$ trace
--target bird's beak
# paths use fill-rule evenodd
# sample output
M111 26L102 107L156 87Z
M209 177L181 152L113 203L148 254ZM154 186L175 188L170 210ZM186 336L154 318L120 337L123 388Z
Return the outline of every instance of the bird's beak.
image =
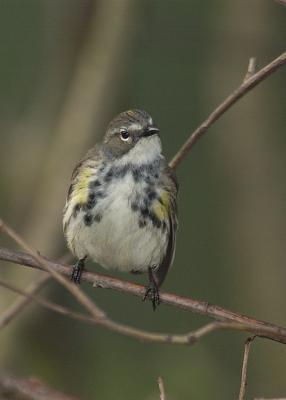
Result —
M151 135L157 134L159 133L159 129L155 126L150 126L145 130L144 131L142 135L144 137L153 136Z

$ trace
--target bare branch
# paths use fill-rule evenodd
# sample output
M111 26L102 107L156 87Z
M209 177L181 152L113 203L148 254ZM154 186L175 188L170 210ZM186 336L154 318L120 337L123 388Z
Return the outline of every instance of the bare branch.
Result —
M233 105L242 97L248 93L252 89L282 66L286 64L286 51L278 57L255 74L245 81L214 110L202 124L191 134L189 138L179 150L169 164L172 168L176 168L178 165L186 156L198 140L209 128L217 120Z
M241 381L239 397L239 400L245 400L246 389L247 383L247 372L249 355L250 347L252 342L255 338L255 336L247 339L245 343L244 350L243 362L242 366Z
M164 384L162 377L159 377L158 379L158 383L160 395L160 400L166 400L166 395L165 391Z
M21 311L27 306L31 303L32 299L28 296L24 297L21 294L14 302L14 303L10 305L8 309L3 312L0 316L0 329L4 328L7 325L15 318L16 318ZM40 273L42 274L35 279L27 289L27 293L31 295L35 294L43 288L50 279L50 275ZM71 254L66 254L60 258L58 262L66 262L70 260Z
M200 339L208 334L218 330L227 329L238 329L242 327L235 323L213 322L206 325L194 331L184 334L155 333L142 330L118 323L105 316L105 318L94 318L74 311L36 295L29 293L21 289L0 280L0 285L30 300L34 301L40 305L52 311L82 322L99 325L117 333L131 337L141 341L165 344L169 344L192 345Z
M0 315L0 329L4 328L7 325L16 317L19 315L19 314L25 307L26 306L32 302L32 298L27 296L27 297L22 298L24 297L17 298L13 304L5 311ZM47 283L50 278L50 276L45 274L40 276L35 280L34 280L30 286L28 287L27 292L28 293L32 295L36 293Z
M78 301L81 304L89 311L94 318L102 318L105 316L104 312L93 303L85 293L83 293L81 289L63 276L58 272L50 266L50 265L37 251L32 248L11 228L0 219L0 229L5 233L12 239L20 246L33 256L33 257L45 271L48 271L52 277L65 287Z
M219 322L233 323L230 328L229 324L226 329L232 329L244 331L283 343L286 343L286 329L282 327L259 320L254 319L249 317L206 302L193 299L189 297L178 296L174 294L163 292L160 293L160 299L162 303L199 314L207 316ZM111 289L120 292L131 294L141 298L144 294L145 290L144 286L100 274L85 271L82 275L82 280L91 284L97 288ZM0 259L7 261L34 268L43 269L39 262L30 255L5 249L0 247ZM46 264L52 269L61 274L69 276L71 272L71 267L69 266L53 262L45 258ZM222 329L222 325L217 328L209 324L205 327L200 329L205 330L209 333L217 329ZM194 333L192 339L187 340L193 340Z
M9 376L0 376L0 395L1 399L18 400L79 400L78 398L61 393L50 388L46 384L39 380L34 378L26 379L19 379Z
M252 76L255 74L256 68L256 59L255 57L251 57L249 60L249 62L247 72L245 76L244 81L245 82Z

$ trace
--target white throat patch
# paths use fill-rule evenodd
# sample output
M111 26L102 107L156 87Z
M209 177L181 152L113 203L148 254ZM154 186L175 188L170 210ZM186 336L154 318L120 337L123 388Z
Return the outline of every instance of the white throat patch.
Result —
M117 162L118 166L119 165L131 163L140 164L145 164L152 163L156 159L160 157L162 149L161 141L158 135L152 135L152 136L141 138L131 150L120 158Z

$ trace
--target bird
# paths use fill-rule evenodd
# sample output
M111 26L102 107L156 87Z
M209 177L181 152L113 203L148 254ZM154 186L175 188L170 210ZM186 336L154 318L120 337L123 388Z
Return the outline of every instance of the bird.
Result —
M149 280L143 300L150 299L154 310L160 303L159 289L165 278L174 258L178 223L177 206L178 183L173 169L169 167L163 154L160 133L151 116L144 110L133 109L119 113L109 124L102 141L89 150L76 166L73 171L63 213L63 230L69 248L77 260L72 270L71 279L74 283L80 283L81 275L84 269L86 260L90 259L107 269L135 273L148 273Z

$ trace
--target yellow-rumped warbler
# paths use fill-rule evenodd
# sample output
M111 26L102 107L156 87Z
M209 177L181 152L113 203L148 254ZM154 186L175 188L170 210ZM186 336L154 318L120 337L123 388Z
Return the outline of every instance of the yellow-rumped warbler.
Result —
M177 207L176 203L178 186L173 172L166 162L162 152L158 129L149 114L142 110L129 110L120 114L110 122L103 143L92 148L74 169L64 211L63 223L65 235L69 247L78 260L74 267L71 279L78 284L87 257L97 262L107 269L115 269L134 273L149 272L149 281L144 298L149 297L152 301L154 310L159 303L159 289L173 260L177 226Z

